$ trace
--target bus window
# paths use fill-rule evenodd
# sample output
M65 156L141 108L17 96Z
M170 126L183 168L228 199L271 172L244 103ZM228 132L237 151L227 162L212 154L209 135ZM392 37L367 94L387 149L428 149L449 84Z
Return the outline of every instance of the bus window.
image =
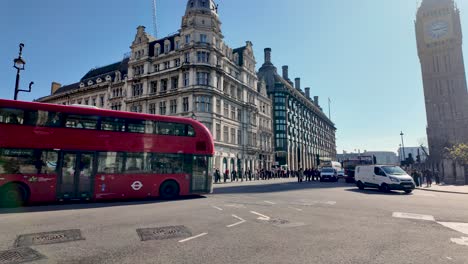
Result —
M157 128L156 133L160 135L174 135L174 127L172 123L160 122L157 123Z
M154 132L153 123L152 121L140 120L127 120L127 132L136 133L147 133L151 134Z
M173 124L174 130L174 134L172 135L179 136L186 136L187 132L186 134L186 125L184 124Z
M159 174L173 174L190 173L186 171L186 166L184 166L184 156L176 154L153 154L151 161L151 169L154 173Z
M109 152L100 152L98 158L98 173L109 173L111 174L116 173L120 173L122 172L123 164L123 153Z
M187 136L192 137L196 136L195 135L195 132L193 126L189 125L187 125Z
M103 117L101 120L101 130L107 131L124 132L125 130L125 120L123 119L107 117Z
M70 115L69 114L66 118L65 123L65 127L70 128L82 129L95 130L97 129L98 119L97 117L91 116Z
M37 172L35 161L36 161L33 150L13 149L0 149L0 174L33 174Z
M0 108L0 123L13 124L23 124L24 118L24 112L23 110L7 108Z
M44 166L41 171L43 173L48 174L52 174L56 173L56 169L58 158L58 153L55 151L42 151L42 155L40 161L42 166L43 165ZM36 164L36 169L38 169L37 166Z
M125 165L125 172L128 173L144 173L146 172L144 164L145 159L144 156L146 156L142 153L127 153L127 155Z
M60 113L49 112L48 115L46 123L46 126L51 127L62 127L62 114Z

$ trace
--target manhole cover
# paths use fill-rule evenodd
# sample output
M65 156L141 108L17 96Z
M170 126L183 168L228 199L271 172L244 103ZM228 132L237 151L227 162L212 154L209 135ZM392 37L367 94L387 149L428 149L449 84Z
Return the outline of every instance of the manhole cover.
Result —
M151 228L137 229L137 232L141 239L141 241L156 240L172 239L173 238L188 237L193 236L191 232L187 227L183 226L171 226L167 227Z
M0 264L5 264L22 263L26 262L33 261L45 258L45 257L36 251L30 248L18 248L16 249L8 250L4 251L0 251Z
M38 245L51 244L68 242L80 240L84 240L81 234L81 231L77 229L73 230L55 231L41 233L21 235L16 239L15 243L15 247L22 247L34 245Z

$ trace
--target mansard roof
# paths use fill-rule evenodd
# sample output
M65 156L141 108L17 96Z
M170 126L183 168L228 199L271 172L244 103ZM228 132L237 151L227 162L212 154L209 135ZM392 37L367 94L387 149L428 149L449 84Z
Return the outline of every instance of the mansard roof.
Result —
M154 47L157 45L155 44L159 44L161 48L161 53L165 53L171 51L175 49L175 38L180 36L179 32L175 34L171 35L164 38L153 41L149 43L149 56L152 57L155 55L154 52ZM165 41L168 40L169 40L170 44L170 50L166 51L165 48Z
M109 75L113 78L115 74L116 71L119 71L124 75L128 73L128 66L129 58L125 58L124 60L105 66L97 68L91 70L81 78L81 82L85 82L89 80L93 80L93 81L99 77L103 78L104 80L105 76Z

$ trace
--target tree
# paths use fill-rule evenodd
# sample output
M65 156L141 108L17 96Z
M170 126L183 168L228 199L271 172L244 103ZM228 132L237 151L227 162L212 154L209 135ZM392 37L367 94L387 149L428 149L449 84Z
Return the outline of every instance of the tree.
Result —
M468 165L468 144L465 144L461 143L463 144L454 145L450 148L445 149L447 150L448 157L454 160L458 163L462 165Z

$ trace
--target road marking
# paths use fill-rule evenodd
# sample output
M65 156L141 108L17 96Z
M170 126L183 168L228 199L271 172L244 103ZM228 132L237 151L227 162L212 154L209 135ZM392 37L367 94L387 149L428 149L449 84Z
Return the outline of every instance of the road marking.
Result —
M239 209L240 208L246 208L245 205L241 204L226 204L223 206L237 208Z
M204 233L191 237L178 241L178 242L182 243L198 238L206 235L209 233Z
M276 203L269 201L263 201L266 203L273 205L277 204Z
M434 217L430 215L425 215L408 213L394 212L393 215L393 217L397 218L412 219L428 221L435 221Z
M453 260L453 258L449 257L445 257L449 260Z
M268 216L266 216L257 212L253 211L250 211L251 213L257 215L261 217L257 218L259 220L265 221L269 221L271 218Z
M303 209L301 209L289 206L291 207L288 208L293 209L299 211L303 211Z
M451 240L452 242L457 244L459 245L468 246L468 237L463 237L459 238L452 238Z
M214 208L220 211L223 211L223 209L219 207L215 206L212 206L212 208Z
M442 222L437 222L440 224L446 227L454 230L464 234L467 235L468 235L468 223L460 223Z
M229 228L232 227L239 225L246 222L247 221L235 215L232 215L233 217L241 221L238 222L230 225L225 226Z

